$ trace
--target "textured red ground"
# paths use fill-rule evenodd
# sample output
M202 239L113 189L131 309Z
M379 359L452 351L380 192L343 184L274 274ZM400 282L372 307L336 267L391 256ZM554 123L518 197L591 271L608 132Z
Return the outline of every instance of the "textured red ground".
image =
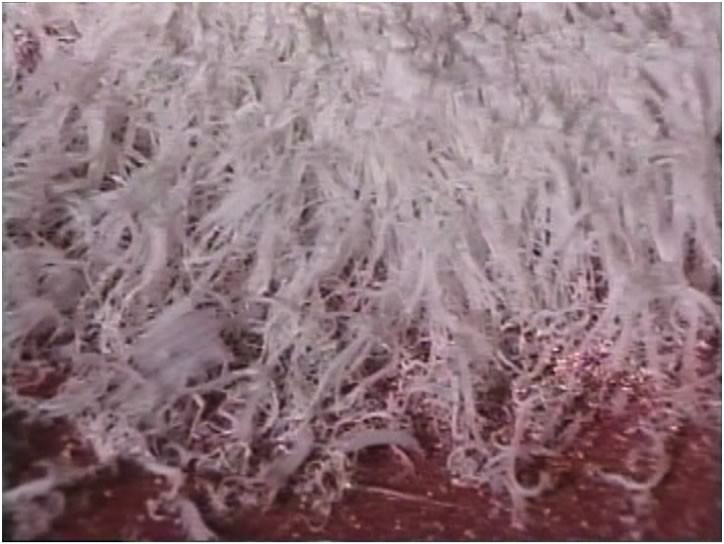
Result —
M612 470L621 470L621 463L635 438L627 432L635 416L629 415L624 418L602 417L587 430L571 451L549 468L557 473L559 484L556 490L532 504L527 528L523 531L512 529L508 512L497 508L486 491L454 487L443 473L439 457L432 453L427 459L417 458L415 475L406 475L396 458L383 449L369 452L362 457L355 481L360 488L349 492L325 525L320 528L291 499L263 515L255 512L240 513L238 519L209 523L225 539L266 540L549 540L612 539L721 540L721 447L719 437L692 429L680 429L668 445L674 462L669 474L656 491L648 515L635 520L627 493L587 476L586 467L593 463ZM160 483L130 466L121 466L119 473L101 476L91 484L69 491L66 514L57 521L47 538L83 540L136 539L165 540L184 537L173 520L151 521L146 515L145 500L157 495ZM56 456L66 445L64 428L57 427L22 429L35 455ZM378 492L378 488L400 491L411 496L398 498ZM30 453L18 467L20 473L30 471Z

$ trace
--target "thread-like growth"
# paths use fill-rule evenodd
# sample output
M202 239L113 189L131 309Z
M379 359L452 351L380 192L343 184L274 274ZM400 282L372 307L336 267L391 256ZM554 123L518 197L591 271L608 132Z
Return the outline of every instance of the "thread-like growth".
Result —
M517 473L518 462L535 452L551 454L575 437L577 414L569 410L574 393L591 367L645 372L675 413L709 419L720 381L720 353L714 369L702 375L697 349L720 331L721 223L721 160L714 142L721 113L719 5L569 6L447 5L103 5L7 6L4 32L3 219L6 324L4 370L6 377L31 357L69 366L69 377L50 398L29 400L12 387L6 392L38 417L68 417L98 450L176 467L194 458L198 467L233 474L242 500L260 505L283 484L339 497L339 486L325 487L321 474L330 473L341 482L356 451L369 446L417 447L413 420L427 417L450 448L448 468L458 479L508 490L517 509L547 483L524 487ZM205 531L185 502L180 502L196 535Z

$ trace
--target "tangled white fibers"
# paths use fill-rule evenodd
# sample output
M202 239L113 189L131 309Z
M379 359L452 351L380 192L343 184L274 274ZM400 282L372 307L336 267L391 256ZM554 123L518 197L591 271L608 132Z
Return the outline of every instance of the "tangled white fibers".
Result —
M595 352L595 364L646 371L673 413L717 424L715 400L720 389L720 353L713 374L698 373L696 346L720 331L721 223L721 42L720 4L323 4L123 4L16 4L3 7L3 131L4 395L12 406L36 418L68 418L102 463L126 457L174 479L177 492L187 463L225 478L213 503L223 510L227 495L251 506L268 504L282 487L292 488L324 511L342 494L360 448L389 445L412 452L425 448L414 422L428 419L447 448L450 476L508 492L516 521L524 521L524 503L552 485L543 474L536 485L522 484L515 462L532 454L553 455L576 427L562 421L577 384L574 371L566 377L568 395L553 387L549 365ZM43 398L26 395L6 377L38 359L65 374L61 386ZM211 537L191 501L171 494L191 533Z

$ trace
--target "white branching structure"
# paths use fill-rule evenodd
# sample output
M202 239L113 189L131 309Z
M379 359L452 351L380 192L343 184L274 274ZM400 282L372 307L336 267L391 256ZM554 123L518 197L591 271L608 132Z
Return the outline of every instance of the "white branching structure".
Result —
M51 397L38 400L9 385L5 392L16 405L36 417L68 417L104 462L125 455L178 481L187 464L224 477L211 504L267 504L282 488L291 488L322 510L343 494L358 450L388 444L404 457L423 447L414 422L426 418L449 450L450 477L507 491L521 522L524 503L554 485L546 476L523 483L518 464L530 456L553 456L583 426L572 406L586 372L637 371L667 400L664 419L689 418L715 426L721 354L708 368L700 359L701 344L716 339L720 325L721 225L721 158L716 142L721 116L721 8L717 5L221 5L36 5L8 6L4 19L3 238L6 376L40 358L68 375ZM663 433L668 426L653 418L646 432ZM626 407L626 392L615 397L619 410ZM181 497L179 510L192 512L190 503Z

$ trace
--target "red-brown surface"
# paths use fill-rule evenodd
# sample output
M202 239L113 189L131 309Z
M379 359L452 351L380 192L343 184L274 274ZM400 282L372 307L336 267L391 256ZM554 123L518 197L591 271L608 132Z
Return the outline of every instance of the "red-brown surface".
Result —
M655 492L648 511L635 517L630 495L587 474L592 462L608 470L624 471L621 462L638 437L628 432L634 419L630 415L624 418L604 416L588 429L570 452L546 468L557 473L557 490L531 504L526 530L513 530L505 502L492 500L487 491L454 487L442 469L439 455L416 459L415 475L407 473L397 458L383 448L362 455L354 485L322 528L291 500L262 515L255 512L240 513L238 519L210 524L224 539L269 540L459 540L622 539L721 540L721 491L720 444L715 436L690 429L678 430L668 445L673 462L670 472ZM47 538L63 540L143 539L160 540L184 538L175 520L152 521L147 517L145 500L156 497L162 483L129 466L121 466L118 474L102 474L94 481L68 491L66 512L55 524ZM23 430L31 449L40 457L54 457L62 452L67 429L58 426ZM30 474L29 457L16 468L20 473Z
M624 434L625 422L611 418L600 423L585 434L578 447L555 463L560 486L554 492L531 505L526 530L512 529L508 509L496 508L500 501L492 500L487 491L453 487L436 459L418 460L415 476L407 476L395 457L383 451L372 453L362 460L356 481L362 489L350 492L336 509L327 524L319 531L311 527L308 518L291 505L271 511L265 516L245 516L222 533L236 539L427 540L534 540L627 539L631 538L721 540L720 467L713 438L691 432L682 432L672 444L676 457L670 474L655 493L650 518L634 519L628 495L617 488L587 476L585 468L592 462L610 470L619 469L630 442ZM379 489L403 492L410 497L390 497Z
M591 474L591 466L644 480L651 467L642 466L643 474L631 474L624 464L628 454L643 447L646 437L638 433L636 424L659 412L646 380L639 375L591 373L587 381L585 396L605 400L608 390L629 389L636 400L618 415L591 407L596 416L565 454L527 470L544 470L557 481L554 490L529 504L526 529L513 529L506 497L493 497L488 489L456 488L444 471L445 455L440 444L434 442L423 424L414 429L427 454L414 457L414 472L387 448L371 449L360 455L353 485L324 524L300 507L293 498L281 495L277 505L265 513L241 512L233 519L205 521L224 539L241 540L576 540L609 539L721 540L721 433L682 426L670 427L665 447L671 462L668 472L649 499L635 504L634 495ZM46 537L57 540L160 540L183 539L184 535L175 519L151 520L145 502L157 497L164 483L129 464L122 464L115 473L107 471L66 491L66 509ZM24 447L22 453L14 455L11 476L15 483L39 476L37 460L62 458L76 465L92 465L93 457L74 437L68 424L30 425L5 417L11 433ZM45 396L62 381L63 369L37 373L43 365L27 365L34 370L26 376L11 376L11 382L26 394Z

